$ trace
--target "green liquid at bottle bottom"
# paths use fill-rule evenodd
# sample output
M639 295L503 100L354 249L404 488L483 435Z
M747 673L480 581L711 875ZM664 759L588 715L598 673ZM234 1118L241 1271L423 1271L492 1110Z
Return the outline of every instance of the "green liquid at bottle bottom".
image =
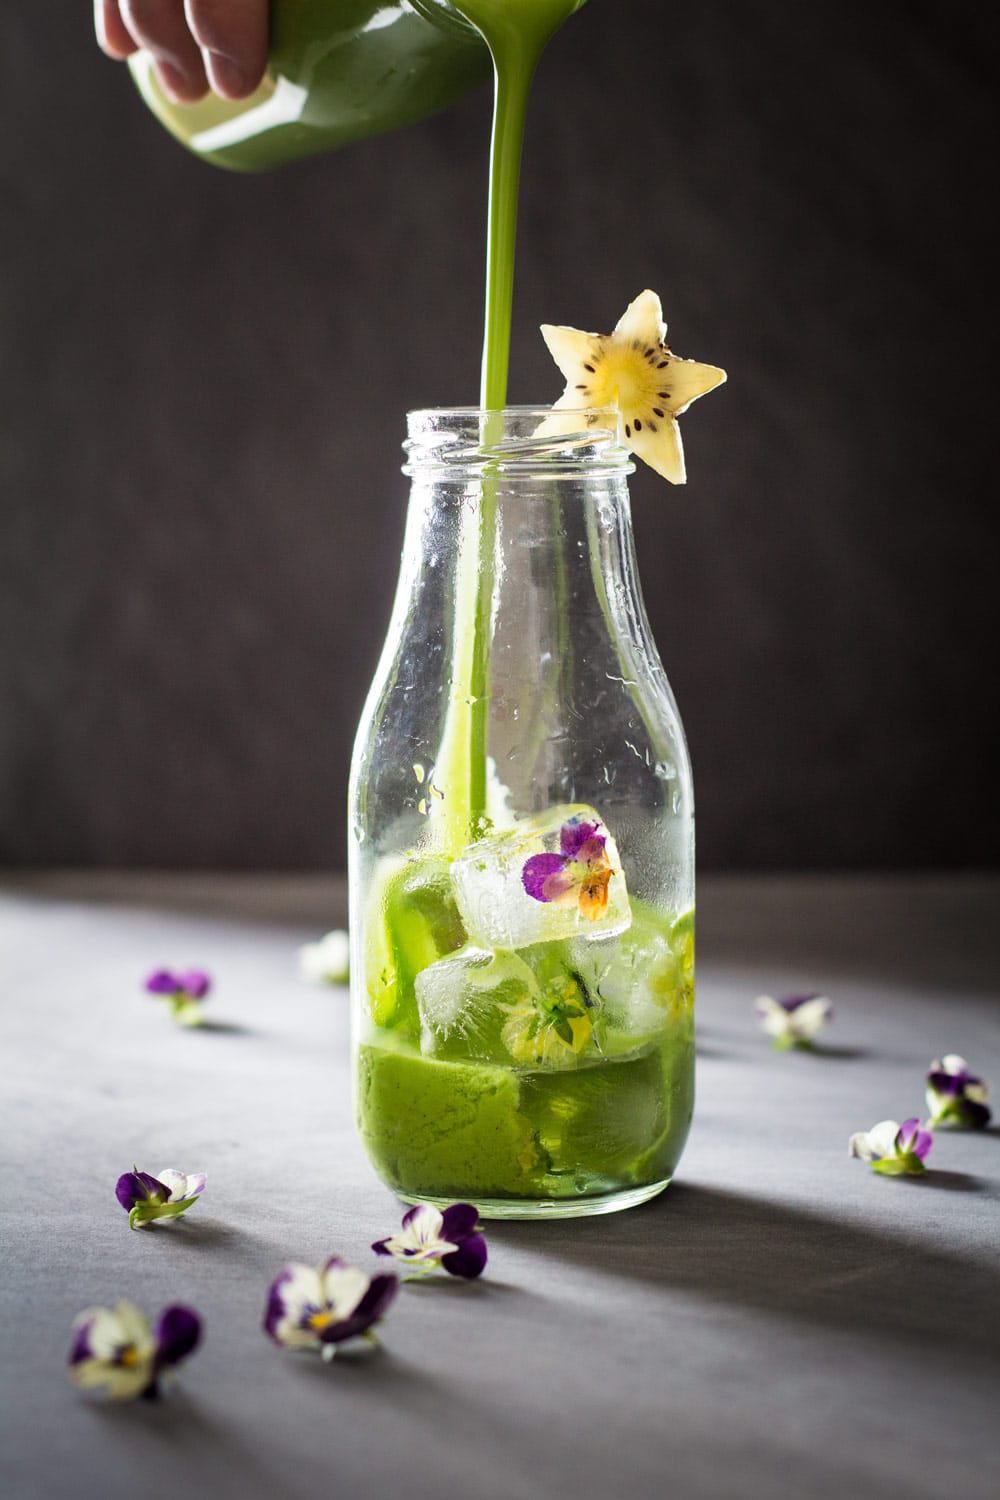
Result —
M516 1070L476 1060L452 1061L423 1056L417 1047L364 1043L357 1052L358 1129L374 1166L387 1184L407 1201L474 1201L486 1217L546 1217L600 1212L637 1202L661 1190L671 1179L689 1131L693 1096L693 1041L678 1035L632 1058L598 1061L570 1070Z
M487 1217L551 1217L603 1212L639 1201L662 1189L674 1173L690 1127L694 1092L693 912L674 920L634 900L630 928L593 955L587 939L555 940L496 955L470 947L451 890L446 859L410 860L373 885L366 927L366 969L356 1030L355 1095L358 1130L374 1166L388 1186L408 1201L473 1201Z

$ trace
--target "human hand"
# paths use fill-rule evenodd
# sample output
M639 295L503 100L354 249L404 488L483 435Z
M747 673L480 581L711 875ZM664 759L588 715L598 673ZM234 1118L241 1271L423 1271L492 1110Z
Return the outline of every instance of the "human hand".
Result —
M94 0L95 28L99 45L108 56L121 60L142 49L151 54L159 82L173 102L188 103L201 99L210 88L225 99L238 100L252 93L261 81L266 66L268 35L268 0Z

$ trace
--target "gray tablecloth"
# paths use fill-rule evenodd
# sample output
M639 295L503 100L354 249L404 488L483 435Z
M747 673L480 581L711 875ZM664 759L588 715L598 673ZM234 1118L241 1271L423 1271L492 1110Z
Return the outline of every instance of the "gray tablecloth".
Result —
M1000 1424L1000 1133L938 1135L926 1181L881 1180L845 1153L851 1131L921 1111L923 1072L933 1055L957 1050L999 1080L1000 885L980 880L706 880L701 889L699 1104L678 1180L659 1201L624 1215L562 1223L492 1225L487 1277L404 1288L384 1327L382 1354L327 1366L280 1352L259 1331L266 1284L286 1258L317 1261L334 1250L369 1266L368 1241L393 1229L399 1208L369 1170L350 1125L346 994L302 986L296 975L295 946L344 917L340 887L307 880L7 876L0 897L3 1040L3 1475L15 1500L188 1494L227 1497L573 1497L908 1497L995 1495ZM110 1408L71 1388L63 1367L73 1314L123 1294L155 1310L172 1299L192 1302L206 1317L206 1342L163 1403ZM132 1164L208 1171L208 1193L183 1223L132 1234L113 1196L114 1179ZM754 1025L752 998L805 986L830 993L838 1010L822 1052L777 1056ZM217 977L212 1030L180 1032L139 988L144 971L159 963L208 965Z

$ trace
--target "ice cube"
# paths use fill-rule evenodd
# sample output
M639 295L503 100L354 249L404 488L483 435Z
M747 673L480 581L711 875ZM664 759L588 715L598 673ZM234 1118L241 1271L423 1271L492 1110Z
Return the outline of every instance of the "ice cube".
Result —
M459 910L471 942L489 950L506 950L580 935L592 938L624 932L632 921L625 879L615 841L597 812L589 806L578 804L553 808L492 838L473 845L451 867Z
M473 1059L509 1063L513 1060L503 1035L513 1016L525 1012L534 1014L540 997L537 983L529 966L513 953L493 953L472 947L467 947L425 968L416 978L416 993L421 1025L421 1049L426 1054L449 1059Z
M521 1109L537 1130L539 1143L550 1156L552 1176L617 1180L639 1175L646 1158L663 1139L669 1124L669 1101L665 1085L663 1057L654 1050L640 1057L600 1062L570 1074L534 1073L522 1085Z
M568 946L569 959L596 1004L595 1034L601 1051L607 1056L620 1056L661 1038L666 1028L686 1009L685 968L672 940L671 921L636 905L628 932L606 941L586 942L576 938Z

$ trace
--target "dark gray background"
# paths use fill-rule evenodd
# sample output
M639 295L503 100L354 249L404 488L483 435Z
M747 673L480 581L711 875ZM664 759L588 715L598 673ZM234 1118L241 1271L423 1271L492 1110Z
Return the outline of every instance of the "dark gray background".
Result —
M640 559L653 625L688 728L697 774L701 860L709 867L964 865L992 862L995 759L990 742L996 574L993 284L997 250L988 233L994 115L991 9L979 3L923 3L595 0L568 28L542 68L528 142L511 398L550 400L560 385L535 329L543 319L607 327L644 284L662 290L676 350L727 366L731 383L685 419L691 483L678 492L641 473L633 484ZM407 406L472 401L476 397L487 98L483 94L424 126L260 179L230 177L186 157L142 109L125 74L95 52L87 6L21 4L0 18L0 422L0 858L6 862L285 868L340 865L349 743L386 624L406 496L397 451Z

